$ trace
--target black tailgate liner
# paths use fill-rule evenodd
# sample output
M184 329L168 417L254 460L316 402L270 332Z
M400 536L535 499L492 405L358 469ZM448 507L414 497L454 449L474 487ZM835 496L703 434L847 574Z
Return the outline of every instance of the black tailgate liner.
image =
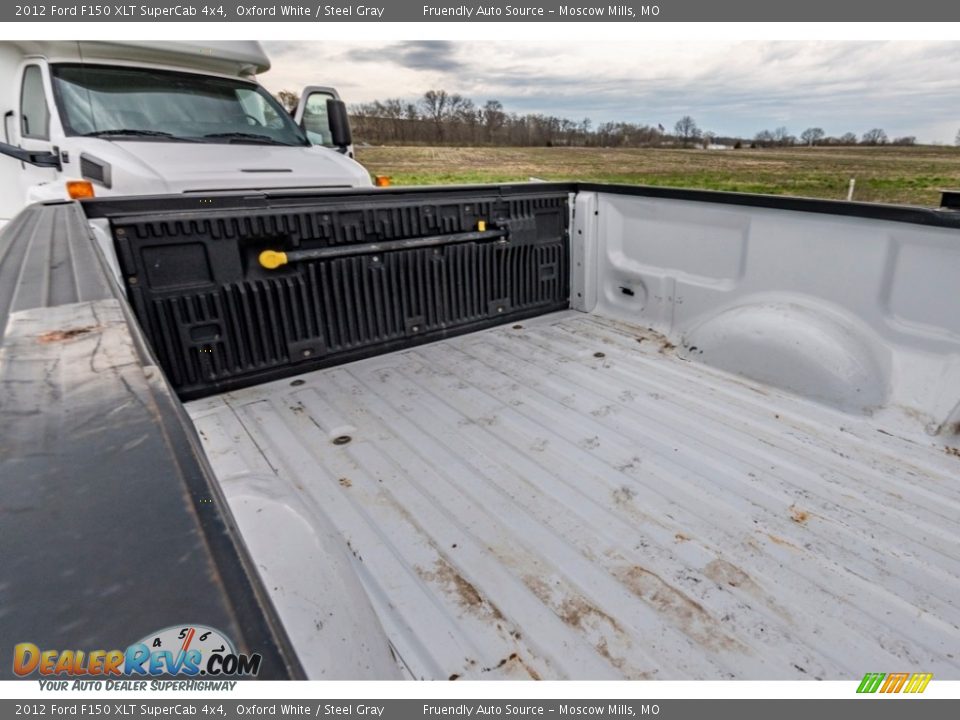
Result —
M190 399L430 341L568 307L569 290L568 192L554 189L539 191L534 187L513 196L494 188L413 196L312 197L300 205L118 216L110 220L130 302L164 371L182 398ZM327 249L329 255L268 270L257 261L262 250L292 252ZM465 241L456 234L475 232L482 223L502 236ZM417 247L401 247L404 240L448 236Z

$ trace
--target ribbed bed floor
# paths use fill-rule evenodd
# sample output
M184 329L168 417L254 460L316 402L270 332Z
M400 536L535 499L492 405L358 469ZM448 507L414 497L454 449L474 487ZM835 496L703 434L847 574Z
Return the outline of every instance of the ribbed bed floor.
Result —
M924 671L942 679L960 679L960 461L919 434L907 440L898 432L684 360L663 340L639 327L569 311L374 358L273 383L187 405L229 499L231 478L266 469L341 532L397 656L415 678L859 679L867 671ZM331 439L345 435L352 441L338 446Z

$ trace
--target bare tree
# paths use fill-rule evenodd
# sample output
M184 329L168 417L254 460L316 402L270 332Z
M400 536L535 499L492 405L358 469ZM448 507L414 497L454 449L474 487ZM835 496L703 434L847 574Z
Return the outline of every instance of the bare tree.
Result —
M700 137L701 132L693 118L689 116L684 116L675 123L675 133L685 147L689 146L690 142Z
M862 137L861 143L865 145L882 145L888 143L888 137L884 130L879 128L874 128L865 133Z
M773 131L773 137L777 145L784 146L789 146L795 144L796 138L790 134L788 128L782 126Z
M444 90L428 90L421 100L421 104L424 109L424 114L433 122L438 140L443 142L446 121L455 116L464 101L463 97L458 94L449 94Z
M279 91L276 96L277 100L281 103L288 112L293 112L299 104L300 96L298 92L283 89Z
M774 140L774 133L768 130L764 130L757 133L754 138L754 145L760 147L766 147L773 144Z
M801 134L800 137L804 144L811 147L815 145L825 137L825 133L823 129L818 127L813 127L805 129Z
M841 136L838 140L839 144L846 145L855 145L857 142L857 137L855 133L851 132L847 132Z
M891 144L901 146L912 146L916 145L916 136L901 136L903 137L898 137L892 140Z
M390 133L393 140L397 141L401 141L405 140L405 129L403 119L403 101L398 98L386 99L382 104L382 113L380 116L389 121Z
M425 115L434 123L437 139L443 141L443 122L445 118L449 96L445 90L429 90L424 95L421 102Z
M488 100L483 107L481 111L481 119L484 129L486 143L492 143L504 125L507 117L502 104L497 100Z

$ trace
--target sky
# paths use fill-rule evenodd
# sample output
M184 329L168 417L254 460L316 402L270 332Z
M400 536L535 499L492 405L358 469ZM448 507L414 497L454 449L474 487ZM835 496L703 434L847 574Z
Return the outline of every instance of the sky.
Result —
M280 41L263 43L274 65L260 80L269 90L298 89L310 84L335 86L348 104L395 97L414 101L431 88L467 96L481 106L487 99L498 99L509 112L546 114L593 122L624 121L672 128L678 118L690 114L701 128L723 136L753 137L760 130L785 126L796 136L809 127L822 127L829 136L881 127L892 137L913 135L921 142L953 143L960 126L960 42L799 42L711 42L563 43L532 40L526 43L481 41L314 42Z

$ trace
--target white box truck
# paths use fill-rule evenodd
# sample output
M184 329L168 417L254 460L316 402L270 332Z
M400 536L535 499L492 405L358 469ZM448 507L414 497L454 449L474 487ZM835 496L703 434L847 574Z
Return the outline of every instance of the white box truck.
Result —
M258 42L210 42L206 43L46 41L0 43L3 127L0 164L0 221L8 220L28 203L52 199L276 188L360 187L372 184L368 173L354 160L346 110L334 88L314 86L305 89L293 117L256 81L256 75L267 71L271 63Z

